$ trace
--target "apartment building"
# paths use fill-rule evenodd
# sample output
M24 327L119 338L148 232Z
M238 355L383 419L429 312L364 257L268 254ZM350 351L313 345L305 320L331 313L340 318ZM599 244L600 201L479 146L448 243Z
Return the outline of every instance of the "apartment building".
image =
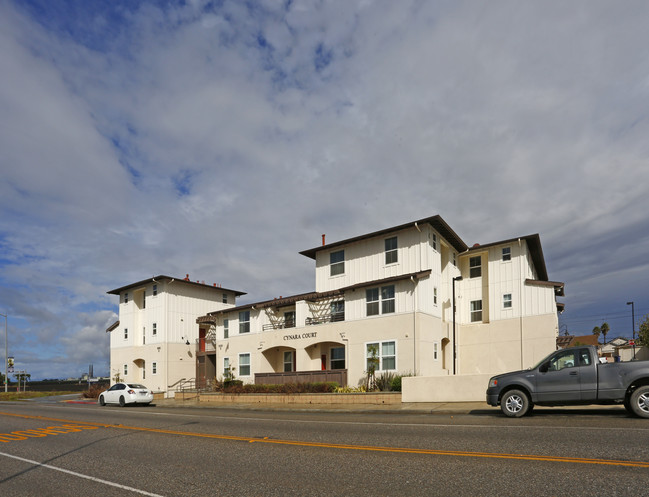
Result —
M491 374L530 366L555 348L558 326L557 312L564 308L555 298L563 295L563 283L549 281L538 233L469 248L440 216L434 216L333 243L326 243L300 253L315 262L315 291L227 308L216 308L198 318L197 378L207 381L230 374L246 382L271 383L333 380L353 386L363 382L369 363L378 365L377 373L388 371L424 377Z
M194 379L196 367L196 344L199 340L196 318L210 311L235 307L237 298L246 293L223 288L218 285L189 281L189 274L184 278L176 278L161 275L111 290L106 293L119 296L119 319L106 330L110 333L110 380L144 383L155 392L164 392L166 396L172 396L178 382L184 379Z

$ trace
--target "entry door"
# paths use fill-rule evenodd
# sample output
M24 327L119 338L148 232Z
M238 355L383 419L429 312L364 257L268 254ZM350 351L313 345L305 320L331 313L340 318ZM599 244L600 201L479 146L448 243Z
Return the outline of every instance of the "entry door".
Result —
M538 402L549 401L560 401L571 402L578 401L581 397L581 384L580 369L578 366L576 350L567 350L555 354L545 366L547 366L547 372L544 366L539 367L539 374L536 375L538 398Z
M199 328L199 351L201 352L205 352L205 348L206 330L203 328Z

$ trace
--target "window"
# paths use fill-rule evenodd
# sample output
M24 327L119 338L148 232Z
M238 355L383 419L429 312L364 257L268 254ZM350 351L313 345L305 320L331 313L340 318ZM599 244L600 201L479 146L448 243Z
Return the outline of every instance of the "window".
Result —
M291 372L295 370L294 368L294 364L293 359L294 358L293 351L284 351L283 358L284 356L284 372Z
M126 328L124 328L124 339L128 339L128 329Z
M502 260L503 262L510 261L511 259L511 247L505 247L503 248L502 249Z
M228 295L225 293L223 293L222 296L222 303L226 303L227 305L228 301Z
M433 303L436 307L437 306L438 300L438 291L437 287L434 287L433 292Z
M123 366L123 373L125 377L128 375L128 366L129 365L125 364Z
M339 251L330 253L330 276L334 276L344 274L344 250Z
M250 376L250 353L239 354L239 376Z
M366 290L366 312L367 316L378 315L379 313L379 295L378 288L374 288Z
M472 301L470 302L471 310L471 322L477 322L482 321L482 300L475 300L477 301Z
M437 250L437 236L434 232L432 235L432 247L436 252Z
M241 311L243 312L239 312L239 333L241 334L250 332L250 311Z
M397 263L398 261L397 241L397 237L392 237L385 240L385 265Z
M153 293L152 291L153 296L157 296L157 286L155 283L153 286Z
M382 314L391 313L395 313L395 292L394 285L390 285L381 288L382 310Z
M334 370L345 369L345 347L336 347L331 349L330 369Z
M579 352L580 366L587 366L591 364L591 357L588 349L580 349Z
M146 295L144 291L142 293L142 309L145 309L146 307Z
M229 337L229 319L225 319L223 320L224 330L224 339L230 338Z
M284 312L284 327L287 328L293 328L295 327L296 317L296 312L294 311Z
M124 303L128 303L129 296L128 293L125 293L124 296Z
M452 262L453 266L457 267L456 257L456 253L454 251L452 254Z
M368 289L366 291L366 310L367 316L378 315L379 313L379 301L381 304L380 308L381 310L380 314L395 313L395 289L394 285L389 285L381 288L380 294L378 288Z
M146 344L146 329L144 326L142 329L142 333L143 345Z
M570 368L575 367L576 363L576 354L575 350L570 350L563 352L556 355L550 360L548 371L558 371L566 368Z
M439 353L438 346L439 348L438 342L434 342L433 345L433 358L436 362L438 359L438 351Z
M152 364L152 374L157 374L157 364L158 363L154 362Z
M503 297L503 308L507 309L512 308L512 295L510 294L504 294Z
M376 342L366 344L366 364L369 371L373 366L375 371L383 371L396 370L396 345L394 341L386 341L384 342Z
M331 321L334 322L344 321L345 317L345 304L344 300L339 300L341 301L336 301L331 303L330 312L331 310Z
M481 276L481 256L477 256L475 257L471 257L470 260L470 278L482 277Z
M231 372L230 367L230 361L228 357L225 357L223 360L223 374L225 378L228 378L229 377Z
M157 323L153 323L152 326L152 336L157 336Z

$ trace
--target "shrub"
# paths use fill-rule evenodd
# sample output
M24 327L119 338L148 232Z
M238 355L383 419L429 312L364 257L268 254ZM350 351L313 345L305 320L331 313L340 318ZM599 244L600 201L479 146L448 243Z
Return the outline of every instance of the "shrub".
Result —
M82 395L84 399L85 398L92 399L97 399L101 393L107 389L105 385L103 385L91 384L88 390L84 391Z

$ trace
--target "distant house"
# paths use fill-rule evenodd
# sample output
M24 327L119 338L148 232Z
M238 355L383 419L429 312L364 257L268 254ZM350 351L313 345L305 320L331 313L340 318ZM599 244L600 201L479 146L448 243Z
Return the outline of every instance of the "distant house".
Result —
M646 347L639 345L634 345L633 340L621 337L617 337L601 347L601 356L607 358L608 362L619 361L623 361L640 360L645 360L649 359L649 351Z
M591 334L589 335L578 336L568 335L564 335L557 337L556 344L557 342L557 349L562 349L575 346L586 345L591 345L599 347L601 346L598 342L598 336Z
M105 330L110 333L110 375L113 382L118 378L122 381L143 383L156 392L164 392L166 396L172 396L178 382L183 379L195 379L195 350L200 339L196 319L203 314L214 309L226 309L236 306L235 299L246 293L200 282L190 282L188 274L184 279L161 275L111 290L106 293L119 296L119 319Z

